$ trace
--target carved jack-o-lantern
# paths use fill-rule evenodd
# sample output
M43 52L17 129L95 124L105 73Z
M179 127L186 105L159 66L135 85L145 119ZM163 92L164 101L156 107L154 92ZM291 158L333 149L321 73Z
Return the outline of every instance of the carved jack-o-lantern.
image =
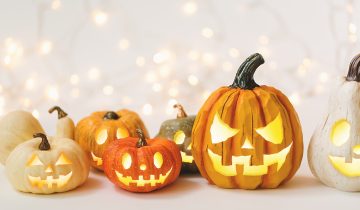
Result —
M133 192L148 192L162 188L170 184L176 180L181 170L181 158L179 150L175 144L176 143L163 139L150 139L146 140L142 131L138 129L139 138L130 137L113 142L109 144L104 153L104 171L107 177L116 185L126 190Z
M120 139L125 138L131 136L136 136L135 130L139 128L143 130L146 137L148 137L148 133L146 129L144 124L141 119L136 113L129 110L124 109L117 112L110 111L106 112L105 111L92 113L91 115L83 119L77 124L75 132L75 139L80 145L87 153L91 161L92 166L98 169L103 170L102 164L104 163L102 158L104 150L110 142L116 139Z
M187 116L187 115L183 108L179 103L173 106L178 109L177 119L168 120L162 123L160 130L157 137L161 138L165 138L174 141L177 145L179 147L182 159L182 168L181 173L198 173L198 170L192 155L191 150L192 149L191 134L194 122L196 116Z
M264 61L260 54L253 54L240 66L233 84L228 87L222 87L215 91L207 100L200 110L195 121L193 129L193 143L192 150L195 161L203 177L207 178L210 183L226 188L233 188L254 189L259 187L264 188L274 188L288 180L294 175L301 163L303 148L301 127L295 110L285 95L275 88L262 85L257 85L253 79L254 72Z
M86 181L89 173L89 161L82 149L74 141L70 139L58 137L48 137L42 133L34 134L34 139L29 140L24 143L17 146L9 156L6 162L6 172L9 179L13 186L20 191L41 194L49 194L57 192L64 192L73 189L77 187Z
M311 139L308 151L308 157L309 165L313 174L325 184L332 187L345 191L360 191L360 145L359 124L360 114L359 110L360 106L360 54L351 61L348 74L346 78L341 78L338 82L330 100L328 113L324 121L317 129Z

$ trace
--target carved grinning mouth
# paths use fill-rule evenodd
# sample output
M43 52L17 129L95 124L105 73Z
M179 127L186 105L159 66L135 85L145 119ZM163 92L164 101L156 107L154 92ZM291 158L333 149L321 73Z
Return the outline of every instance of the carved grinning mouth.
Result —
M92 151L91 153L92 159L95 163L96 161L97 166L101 166L103 162L102 159L103 158L97 157Z
M130 176L126 176L126 177L121 173L115 170L117 177L119 181L129 187L130 183L134 183L137 185L135 186L142 187L146 185L144 184L149 184L152 186L156 186L156 184L162 184L164 183L171 172L172 170L172 168L171 167L165 175L160 174L159 179L155 179L155 175L150 175L150 179L148 180L144 179L144 178L141 174L136 181L135 179L134 179Z
M28 178L30 182L33 186L37 186L40 188L45 185L46 186L50 189L51 189L56 183L57 187L62 187L67 184L70 179L72 176L72 172L67 173L69 174L63 175L59 175L59 177L58 178L54 178L54 176L46 176L46 179L41 179L41 177L32 176L28 175Z
M285 162L287 155L291 149L292 143L289 146L277 153L267 155L267 154L263 155L263 165L250 165L251 159L251 155L245 156L232 156L232 164L226 166L222 164L222 156L218 155L213 152L208 148L208 153L214 167L215 171L225 176L236 176L237 174L236 165L243 165L243 175L248 176L259 176L264 175L268 173L268 168L270 165L277 164L277 171L279 171Z
M349 177L355 177L360 176L360 159L354 158L352 158L351 162L346 162L345 157L338 157L329 155L330 162L331 162L334 168L342 174Z

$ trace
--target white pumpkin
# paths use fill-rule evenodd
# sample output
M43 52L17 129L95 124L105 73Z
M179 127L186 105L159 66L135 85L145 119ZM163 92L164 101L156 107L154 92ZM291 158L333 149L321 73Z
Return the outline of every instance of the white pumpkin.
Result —
M56 137L62 137L72 139L74 139L75 125L72 119L67 116L69 115L58 106L55 106L50 109L49 108L49 113L53 113L56 110L58 114L58 120L56 128Z
M328 112L323 122L317 128L311 139L308 150L308 160L311 171L320 181L329 186L345 191L360 191L360 82L360 54L351 61L348 75L340 80L333 90Z
M33 117L31 113L24 111L14 111L7 114L1 118L0 123L0 162L4 165L8 156L13 149L19 144L29 139L31 139L34 133L44 132L42 127L37 119Z
M48 137L42 133L34 134L34 139L29 140L17 146L9 156L6 162L5 168L8 179L15 189L24 192L29 192L39 194L49 194L57 192L63 192L71 190L83 184L88 179L90 165L89 161L85 153L77 143L71 139L59 137Z

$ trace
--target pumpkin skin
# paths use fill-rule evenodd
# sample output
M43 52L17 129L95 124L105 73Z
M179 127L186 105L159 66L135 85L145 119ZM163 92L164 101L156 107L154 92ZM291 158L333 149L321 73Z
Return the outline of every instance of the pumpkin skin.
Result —
M75 125L72 119L67 116L69 115L58 106L53 106L55 107L50 108L48 112L51 114L52 113L55 111L57 111L58 115L58 119L56 127L56 136L58 137L62 137L72 139L74 139L75 127Z
M34 134L34 139L29 140L17 146L9 156L6 162L6 166L5 168L8 179L14 188L22 192L28 192L38 194L50 194L60 192L65 192L73 189L83 184L88 179L90 165L89 161L85 153L77 143L70 139L58 137L47 137L43 134Z
M178 114L176 119L171 119L163 122L160 128L159 132L156 137L159 138L164 138L175 142L177 145L180 151L182 159L182 166L181 173L198 173L198 170L193 158L191 151L192 142L191 141L191 135L194 122L196 116L187 116L187 115L183 108L179 103L173 106L178 109Z
M165 139L146 139L143 133L139 130L139 138L131 137L126 138L116 141L111 142L104 152L104 171L109 180L121 188L131 192L150 192L164 187L174 182L179 175L181 168L181 158L179 150L174 142L169 141Z
M103 160L102 158L104 150L108 145L111 142L116 139L125 138L131 136L137 136L135 131L138 127L144 131L145 138L149 136L144 124L139 116L134 111L123 109L116 112L108 111L101 111L92 113L91 115L81 120L77 125L75 131L75 139L86 152L91 161L91 165L96 169L103 170L103 165L102 167Z
M360 117L359 107L360 101L359 93L360 87L360 54L355 56L350 65L347 77L340 78L337 82L330 98L328 111L323 121L316 129L310 141L308 149L308 163L313 175L326 185L344 191L360 191L360 135L359 137Z
M0 123L0 163L5 164L7 158L10 153L16 146L25 141L31 139L34 133L43 132L44 131L38 120L30 113L25 111L20 111L16 111L10 112L1 118Z
M294 175L300 165L303 152L303 147L301 126L296 112L286 96L278 90L272 87L256 84L253 78L254 73L258 66L264 63L263 57L259 54L253 54L240 67L237 73L233 84L227 87L221 87L211 94L200 110L195 121L192 133L193 141L192 152L196 163L202 176L206 178L209 182L223 188L239 188L243 189L274 188L287 181Z

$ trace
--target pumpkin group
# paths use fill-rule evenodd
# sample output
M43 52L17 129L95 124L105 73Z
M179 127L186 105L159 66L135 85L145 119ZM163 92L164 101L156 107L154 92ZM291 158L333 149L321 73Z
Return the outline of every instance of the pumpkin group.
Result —
M199 111L195 121L192 133L193 142L192 149L192 154L202 176L206 178L210 183L225 188L240 188L245 189L268 188L275 188L287 181L294 175L300 165L303 152L302 131L297 114L287 97L277 89L263 85L259 86L254 80L253 76L257 68L265 62L261 54L253 54L238 69L233 85L221 87L211 94Z
M128 191L135 192L150 192L164 187L170 184L176 180L181 170L181 158L179 150L174 142L163 139L146 139L144 133L139 129L137 129L138 138L134 137L129 137L116 141L111 142L106 149L103 156L104 162L104 172L111 182L120 187Z
M34 139L31 139L17 146L11 153L7 159L6 164L6 173L10 182L14 187L16 189L23 192L29 192L39 194L49 194L57 192L63 192L71 190L83 184L87 180L90 165L88 159L80 146L70 139L61 137L48 137L42 133L34 134Z
M77 125L75 131L75 139L86 152L88 156L91 160L91 165L99 170L103 170L103 154L104 150L113 140L125 138L131 136L136 136L135 129L140 128L144 133L145 137L149 136L144 124L140 118L136 113L129 110L124 109L116 112L110 111L101 111L92 113L91 115L81 120Z
M360 191L360 134L359 136L360 121L360 53L351 62L349 68L348 75L344 78L339 79L336 84L331 96L328 111L323 121L316 129L311 139L308 150L308 160L311 171L320 181L329 186L335 188L345 191Z
M198 170L192 155L191 151L192 147L191 136L193 126L196 116L188 116L185 111L182 105L178 104L173 105L178 111L177 118L168 120L163 122L157 135L158 138L163 138L168 139L174 141L180 150L181 155L182 159L182 168L181 173L198 173Z
M22 143L27 140L31 139L34 133L44 132L42 127L37 119L33 117L31 113L24 111L14 111L7 114L1 118L0 123L0 163L5 164L7 158L11 151L18 145Z

